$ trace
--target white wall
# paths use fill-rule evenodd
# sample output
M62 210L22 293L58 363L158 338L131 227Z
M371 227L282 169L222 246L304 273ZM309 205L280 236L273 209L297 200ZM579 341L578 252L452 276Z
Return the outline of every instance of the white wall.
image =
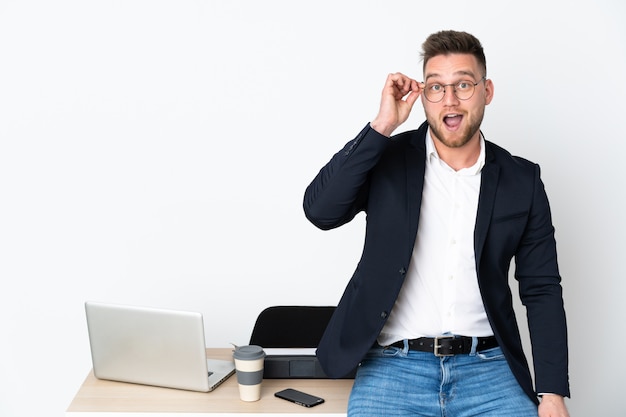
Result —
M568 403L573 416L623 415L626 405L620 398L623 365L612 360L625 344L623 259L624 213L622 154L626 61L626 6L619 0L494 2L344 1L168 1L0 0L0 280L0 416L62 415L91 366L82 302L88 299L203 311L209 346L246 342L258 311L272 304L335 304L355 266L362 245L363 217L333 232L320 232L305 220L301 207L304 188L323 164L374 116L386 73L400 71L421 78L420 44L430 32L450 28L471 31L482 40L496 92L483 127L487 138L541 164L553 208L570 329L572 398ZM414 128L424 116L418 107L405 127Z

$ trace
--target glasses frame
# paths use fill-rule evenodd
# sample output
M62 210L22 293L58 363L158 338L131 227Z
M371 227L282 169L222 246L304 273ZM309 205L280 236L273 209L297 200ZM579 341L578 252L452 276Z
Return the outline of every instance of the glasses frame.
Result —
M475 83L469 80L460 80L455 83L441 85L443 88L443 92L440 99L435 101L431 100L426 93L426 88L424 88L424 96L429 102L433 103L437 103L441 102L444 98L447 91L446 87L452 87L454 95L458 100L466 101L472 98L475 92L475 87L482 82L486 80L486 76L484 76ZM462 98L458 97L456 87L460 82L468 82L473 85L474 88L470 96L466 98ZM425 82L422 83L426 86Z

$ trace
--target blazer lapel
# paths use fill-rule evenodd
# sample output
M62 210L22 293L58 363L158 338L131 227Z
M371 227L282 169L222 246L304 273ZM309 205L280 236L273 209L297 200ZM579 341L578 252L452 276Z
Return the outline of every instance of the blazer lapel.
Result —
M491 220L494 206L499 174L499 167L495 162L495 157L490 151L489 144L486 142L486 163L482 170L481 181L476 222L474 234L475 258L478 265L481 258L482 252Z
M427 128L426 122L418 130L416 135L411 139L411 146L407 146L406 159L407 206L407 211L409 218L409 228L410 232L408 235L412 241L406 243L408 248L413 248L417 232L421 203L424 182L426 150L425 143Z

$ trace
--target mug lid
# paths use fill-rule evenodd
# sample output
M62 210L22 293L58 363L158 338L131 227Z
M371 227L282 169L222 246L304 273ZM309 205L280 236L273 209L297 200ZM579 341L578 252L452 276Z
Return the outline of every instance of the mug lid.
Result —
M249 345L245 346L237 346L233 352L233 356L235 359L248 360L252 360L259 359L265 357L265 352L261 346L253 345Z

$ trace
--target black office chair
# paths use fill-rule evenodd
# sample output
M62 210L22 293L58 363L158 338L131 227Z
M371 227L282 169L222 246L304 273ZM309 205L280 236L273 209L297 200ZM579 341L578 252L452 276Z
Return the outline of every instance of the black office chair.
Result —
M264 348L313 348L317 347L336 307L332 306L273 306L265 309L258 316L251 335L250 344L262 346ZM296 355L275 354L266 356L264 370L264 378L328 378L322 368L317 358L308 354ZM357 369L343 377L346 378L354 378Z
M258 316L251 335L250 344L262 346L266 348L313 348L317 347L324 331L336 307L332 306L273 306L265 309Z

